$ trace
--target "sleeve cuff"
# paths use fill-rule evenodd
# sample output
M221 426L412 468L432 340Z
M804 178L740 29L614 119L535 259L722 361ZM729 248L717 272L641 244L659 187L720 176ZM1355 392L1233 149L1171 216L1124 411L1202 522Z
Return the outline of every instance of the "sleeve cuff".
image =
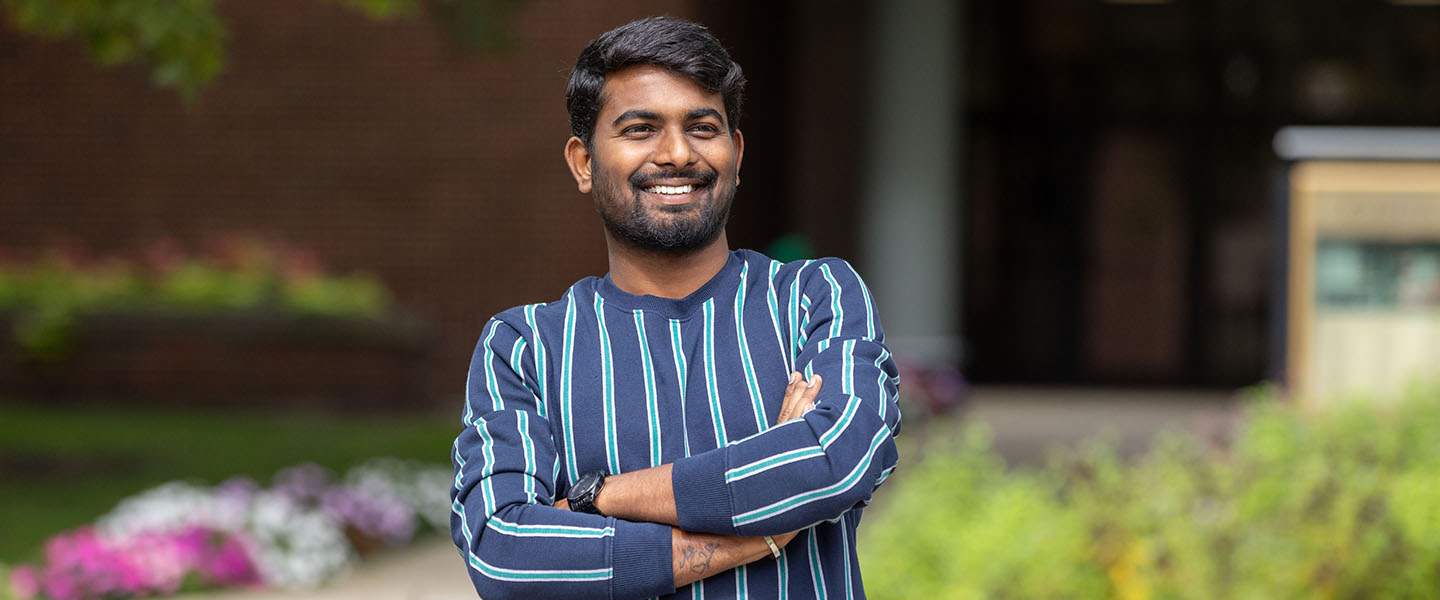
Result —
M729 535L737 535L732 519L733 511L729 489L725 483L726 456L724 451L712 451L677 460L672 467L672 484L679 526L682 530Z
M612 598L642 598L667 595L675 591L673 573L671 527L664 525L614 520L615 530L612 546Z

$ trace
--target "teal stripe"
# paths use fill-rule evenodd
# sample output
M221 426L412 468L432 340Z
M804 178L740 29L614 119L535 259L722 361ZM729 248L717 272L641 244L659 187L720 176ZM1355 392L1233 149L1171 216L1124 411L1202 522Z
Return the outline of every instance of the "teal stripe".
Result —
M482 455L484 463L479 474L481 478L482 499L484 503L484 514L487 519L498 510L497 504L493 490L492 477L495 465L495 460L493 448L494 442L493 438L487 429L488 424L482 417L475 427L482 440Z
M601 358L603 409L605 427L607 464L611 473L620 473L618 443L616 427L616 415L614 385L613 360L605 319L603 298L596 293L594 304L601 350Z
M600 569L567 571L561 570L523 570L500 568L485 562L473 553L470 553L469 565L490 579L510 581L543 582L550 581L593 581L610 579L614 571L609 568Z
M859 278L858 274L855 275L860 288L865 305L867 332L866 338L873 340L876 338L875 318L875 313L871 296L867 288Z
M707 392L712 420L714 427L716 448L727 445L725 428L716 378L716 373L714 345L714 300L712 297L703 304L704 322L704 366Z
M564 339L562 349L561 382L561 415L564 434L567 475L570 485L578 478L573 429L572 384L571 378L573 361L576 311L574 293L567 293Z
M682 333L679 320L671 319L669 322L672 351L677 375L677 384L679 389L681 405L681 422L685 456L691 456L688 432L688 412L686 402L687 378L687 366L684 354Z
M809 330L811 301L807 294L802 294L800 300L800 309L802 315L799 332L799 345L803 348L807 342L810 334Z
M743 565L736 568L736 598L748 598L747 567Z
M763 431L769 427L769 421L758 386L758 378L755 371L745 331L743 320L747 282L748 262L742 266L736 298L734 311L736 332L745 380L752 404L756 421L756 431Z
M786 452L728 471L725 476L726 484L737 480L742 479L782 464L825 455L820 446L811 446Z
M526 346L526 342L523 337L519 337L513 345L510 360L510 366L520 380L524 382L524 376L521 363L523 352Z
M517 419L517 427L522 443L522 448L525 459L524 491L527 503L534 503L537 499L535 488L535 480L538 476L537 462L535 458L535 449L528 431L528 421L529 413L522 411L516 411Z
M498 321L491 321L489 333L482 343L485 349L483 354L484 370L487 390L491 397L492 410L497 411L503 410L503 400L499 391L497 379L494 368L495 354L491 344L498 326Z
M467 370L467 374L465 386L465 409L462 420L463 426L467 428L474 425L474 413L472 405L472 397L471 390L473 370L473 365L472 368Z
M805 539L806 550L809 550L809 563L811 563L811 580L815 585L815 600L825 600L825 569L824 565L819 564L819 539L815 534L815 527L808 528L809 534Z
M880 400L878 414L883 423L887 413L889 401L889 394L886 388L886 384L887 374L885 373L882 365L889 355L888 351L882 348L881 352L873 364L878 372L876 383L878 394L877 396Z
M845 428L853 421L853 417L858 411L861 401L858 397L850 396L845 408L840 417L836 422L820 439L820 444L823 449L828 449L829 445L842 434Z
M658 466L662 464L662 434L659 421L658 395L655 370L647 339L643 312L637 308L634 313L637 335L642 357L642 366L646 395L647 419L648 417L651 466Z
M451 507L451 511L459 515L461 522L461 530L466 542L467 548L473 548L473 539L463 505L458 500L454 500Z
M808 546L811 568L812 581L815 583L816 595L817 600L823 600L827 597L827 593L824 578L823 566L820 561L818 550L818 538L816 529L813 527L809 529Z
M883 471L877 479L876 484L877 487L883 483L890 475L894 470L895 466L893 466Z
M831 304L832 316L830 334L830 338L839 337L842 332L842 326L844 318L843 307L841 303L841 289L838 283L834 278L828 265L822 265L820 271L829 284L831 289Z
M778 560L779 564L778 568L779 574L779 588L777 596L780 600L784 600L788 599L789 572L788 563L789 562L788 543L785 548L781 548L781 553Z
M795 369L795 363L799 360L800 350L800 341L802 332L799 314L800 298L799 284L800 280L800 270L797 271L791 283L790 298L787 304L789 321L790 341L791 371Z
M598 539L612 536L615 531L613 527L595 528L555 525L527 525L510 523L494 517L487 525L488 527L509 535L524 536L528 535L535 536L563 537L572 538L591 538Z
M841 536L843 552L845 576L845 595L847 600L853 600L853 583L851 571L852 570L850 558L850 530L846 519L846 515L843 512L840 517L839 529Z
M545 347L540 337L540 331L536 319L536 308L544 304L533 304L525 307L524 311L527 323L534 339L533 346L533 354L535 361L535 371L540 387L539 401L537 407L539 416L547 419L547 404L549 399L548 390L548 382L550 378L547 368L547 355Z
M868 468L878 447L888 435L888 430L882 429L877 431L861 461L845 478L833 485L797 495L761 508L733 517L731 522L737 527L763 520L816 500L836 495L852 488Z
M786 366L786 373L793 371L793 357L789 356L786 351L787 346L784 342L784 337L781 332L780 319L780 313L778 305L778 296L775 286L775 281L781 266L781 262L772 260L769 270L769 276L767 280L767 302L777 343L777 347Z
M853 396L855 394L854 381L854 374L855 366L854 361L855 339L847 339L842 345L842 384L841 389L844 394Z

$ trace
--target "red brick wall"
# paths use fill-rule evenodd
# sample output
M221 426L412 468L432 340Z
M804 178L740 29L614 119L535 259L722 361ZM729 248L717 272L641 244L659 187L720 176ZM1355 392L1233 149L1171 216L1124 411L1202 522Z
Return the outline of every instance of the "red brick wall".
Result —
M695 2L526 0L510 25L514 44L503 54L465 52L425 16L381 23L322 0L250 0L219 5L229 30L227 70L189 106L173 92L153 87L142 68L98 68L75 41L42 41L0 27L0 245L24 251L61 239L78 240L99 251L130 249L162 235L195 242L214 232L263 232L315 250L336 270L363 269L376 273L396 292L400 302L425 316L441 333L422 394L458 397L470 351L487 317L510 305L557 298L575 278L605 271L603 239L587 197L577 194L560 155L569 131L562 98L568 69L584 44L601 31L647 13L692 16Z

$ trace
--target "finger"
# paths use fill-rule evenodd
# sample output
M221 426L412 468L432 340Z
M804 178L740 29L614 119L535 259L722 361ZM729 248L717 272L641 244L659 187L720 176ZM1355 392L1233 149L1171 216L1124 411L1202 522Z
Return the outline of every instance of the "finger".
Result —
M798 414L802 415L810 410L814 409L815 400L819 393L823 383L823 379L819 374L815 374L808 382L802 393L798 406L799 409Z
M776 424L782 423L790 419L796 411L799 400L803 394L804 388L803 379L798 372L792 372L780 410L777 416Z

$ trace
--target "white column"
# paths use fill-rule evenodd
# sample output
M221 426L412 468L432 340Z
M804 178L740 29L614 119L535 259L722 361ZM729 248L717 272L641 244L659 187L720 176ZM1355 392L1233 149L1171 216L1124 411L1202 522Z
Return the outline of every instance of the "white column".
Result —
M961 358L960 306L961 98L960 20L962 8L960 0L896 0L877 2L871 81L873 86L868 124L867 186L861 203L862 271L879 305L889 344L899 359L923 366L956 365Z

